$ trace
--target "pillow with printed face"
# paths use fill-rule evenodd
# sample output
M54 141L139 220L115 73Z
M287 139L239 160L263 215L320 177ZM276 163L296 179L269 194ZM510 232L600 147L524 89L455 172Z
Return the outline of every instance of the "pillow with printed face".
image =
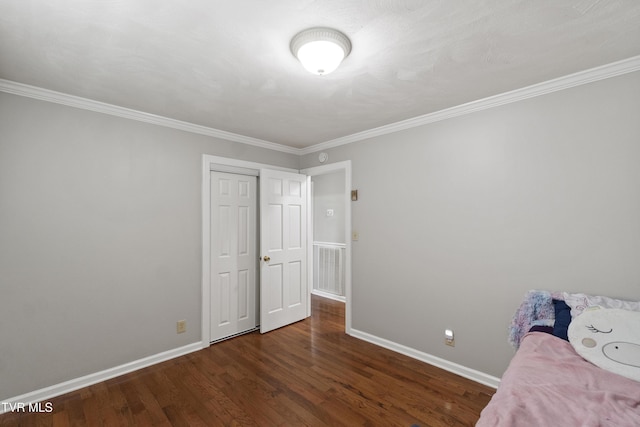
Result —
M597 296L579 293L575 294L571 294L564 292L563 294L565 303L571 307L571 316L574 318L581 314L586 309L593 306L598 306L601 308L614 308L637 311L640 311L640 301L631 301L615 299L604 296Z
M605 309L594 307L586 310L580 315L573 319L569 326L568 333L569 341L575 349L578 354L588 361L599 367L640 382L640 312L621 309Z

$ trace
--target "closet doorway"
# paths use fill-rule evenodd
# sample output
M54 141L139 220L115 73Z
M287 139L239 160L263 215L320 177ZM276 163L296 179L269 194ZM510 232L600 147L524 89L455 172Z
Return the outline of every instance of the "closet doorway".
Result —
M313 216L310 209L311 203L310 180L305 175L313 176L342 171L346 189L350 189L351 173L349 161L299 171L275 166L207 155L203 155L202 216L202 348L208 347L212 342L255 330L260 326L262 333L310 316L311 287L313 282L313 240ZM227 183L220 183L219 176L239 187L238 194L229 197L237 199L235 204L223 203L221 219L227 206L235 206L236 211L244 211L234 220L237 226L228 227L228 236L214 234L215 220L212 210L222 208L213 195L213 187L222 185L223 191ZM350 205L347 201L344 215L345 253L344 277L345 309L345 332L351 333L350 301L351 285ZM220 251L222 245L223 252L230 251L232 245L243 254L236 262L230 261L231 267L219 268L213 265L216 257L213 250ZM257 177L254 191L258 201L254 220L249 205L243 205L239 200L253 185L243 177ZM223 243L232 234L239 236L237 243ZM283 224L276 237L273 231L276 224ZM287 242L280 248L276 247L278 242ZM257 231L251 236L253 224ZM252 251L254 262L244 260L250 260ZM343 199L348 200L347 190ZM215 283L222 276L222 283ZM219 277L212 281L214 273ZM280 252L289 252L284 257ZM254 253L251 244L257 249Z
M253 330L257 327L256 297L258 293L257 268L257 176L210 171L210 220L211 234L210 245L211 249L210 312L210 341L213 342Z

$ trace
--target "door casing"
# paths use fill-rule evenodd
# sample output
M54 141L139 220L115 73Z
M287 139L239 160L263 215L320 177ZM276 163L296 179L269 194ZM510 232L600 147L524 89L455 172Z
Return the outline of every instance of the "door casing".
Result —
M211 170L223 172L245 174L259 176L260 169L269 169L295 173L303 173L309 176L325 174L341 170L345 171L346 207L345 239L347 243L346 254L346 276L345 291L346 295L345 316L345 330L346 334L351 334L351 202L348 189L351 189L351 161L345 161L299 170L260 163L209 155L205 154L202 161L202 191L201 195L202 213L202 299L201 342L203 349L210 346L210 241L210 189L210 174ZM313 223L309 220L307 224L308 236L312 236ZM312 262L308 262L308 277L312 275ZM312 248L307 248L308 258L312 257ZM307 245L312 245L312 238L307 238ZM310 197L310 191L307 191L308 197ZM308 296L310 300L310 291Z
M310 177L344 171L345 207L345 225L344 223L345 235L344 240L346 244L345 253L345 333L350 335L352 319L351 315L352 293L352 282L351 263L352 251L351 196L352 181L351 160L344 161L313 167L302 169L299 172ZM313 284L313 220L311 217L308 223L309 228L308 235L308 269L309 275L308 282ZM309 197L308 210L310 216L313 211L313 203L311 199L311 191L308 192Z

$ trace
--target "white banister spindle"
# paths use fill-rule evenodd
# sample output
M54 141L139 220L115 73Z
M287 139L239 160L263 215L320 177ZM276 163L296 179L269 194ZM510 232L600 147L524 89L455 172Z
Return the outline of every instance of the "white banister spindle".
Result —
M314 250L314 275L313 286L314 290L330 293L335 295L344 296L345 292L344 286L345 282L345 271L344 267L345 261L345 245L343 244L320 242L314 242L313 246Z

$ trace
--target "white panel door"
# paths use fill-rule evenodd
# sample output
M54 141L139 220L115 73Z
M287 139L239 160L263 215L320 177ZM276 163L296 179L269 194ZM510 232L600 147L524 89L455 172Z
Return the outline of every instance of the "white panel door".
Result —
M307 176L298 174L269 170L260 170L260 244L261 256L260 279L260 332L264 333L308 317L307 253Z
M211 229L210 322L210 341L215 341L256 328L257 261L257 237L256 233L257 177L211 171Z

